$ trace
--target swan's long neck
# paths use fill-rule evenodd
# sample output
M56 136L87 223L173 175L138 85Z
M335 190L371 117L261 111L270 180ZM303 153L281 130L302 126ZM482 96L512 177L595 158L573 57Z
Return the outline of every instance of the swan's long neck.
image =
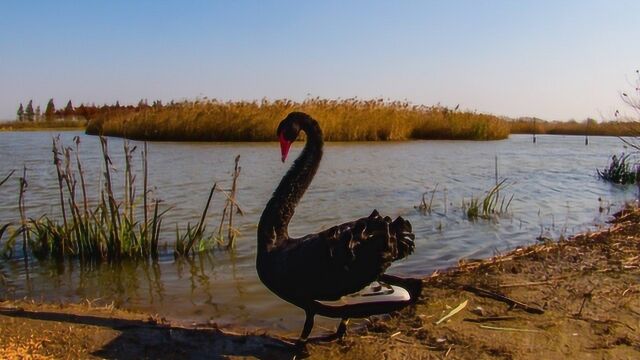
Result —
M323 141L322 132L317 122L309 117L299 120L300 129L306 133L307 140L304 149L283 178L270 199L262 214L258 227L258 253L268 252L288 238L288 225L293 215L297 204L310 184L317 170L322 157Z

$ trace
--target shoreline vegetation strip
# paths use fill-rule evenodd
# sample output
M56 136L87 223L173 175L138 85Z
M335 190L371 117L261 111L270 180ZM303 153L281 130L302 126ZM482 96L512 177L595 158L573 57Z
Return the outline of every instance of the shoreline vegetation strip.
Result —
M551 122L533 118L510 119L493 115L464 110L452 109L438 105L433 106L415 105L408 102L397 101L348 99L330 100L314 98L299 102L287 100L237 101L222 101L206 99L167 103L155 101L150 106L143 100L136 106L107 105L71 107L42 120L21 117L23 121L16 121L0 124L0 130L77 129L85 128L87 134L121 137L138 140L173 141L269 141L274 139L274 130L278 121L291 111L303 111L320 121L326 141L387 141L421 139L454 140L494 140L505 139L511 134L533 134L635 136L640 135L640 125L634 121L619 121L597 122L591 118L584 121Z

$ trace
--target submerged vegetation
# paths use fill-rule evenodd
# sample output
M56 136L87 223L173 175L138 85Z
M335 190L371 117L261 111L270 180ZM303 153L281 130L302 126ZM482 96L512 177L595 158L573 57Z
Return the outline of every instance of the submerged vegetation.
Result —
M139 111L106 113L91 119L87 127L87 134L117 136L134 139L159 140L230 141L272 141L279 121L292 111L304 111L319 121L326 141L365 141L421 139L454 139L489 140L506 138L510 133L507 122L495 116L466 111L458 111L439 106L429 106L413 105L407 102L387 102L381 99L369 100L350 99L340 100L326 100L315 98L299 102L289 100L224 102L212 100L187 101L160 106L152 106Z
M630 154L621 153L620 156L612 155L610 164L602 170L596 169L599 178L606 181L618 184L634 184L637 180L637 165L632 164L630 160L629 161Z
M52 258L59 260L66 258L78 258L82 260L105 260L112 261L126 258L137 259L158 259L161 229L165 215L171 208L160 206L161 200L151 196L148 183L148 151L146 142L141 153L143 191L141 196L136 196L136 177L134 169L134 158L137 148L125 140L123 144L124 156L123 189L116 189L107 138L100 137L103 160L103 171L100 178L100 189L96 205L91 205L80 155L80 137L74 137L75 147L65 147L56 136L52 145L53 158L57 176L60 212L62 220L45 215L28 219L25 210L25 194L28 188L26 167L20 180L18 203L21 221L19 227L15 229L5 244L4 256L10 256L21 234L23 252L26 260L29 250L37 259ZM213 248L213 235L206 235L205 224L207 214L215 190L223 192L229 200L225 203L226 209L231 201L235 204L235 184L239 173L237 157L233 181L234 187L229 194L214 184L197 227L193 228L189 225L183 236L177 229L176 255L184 256ZM228 225L230 237L226 248L233 247L237 231L230 216ZM224 241L224 237L215 237L218 242ZM4 225L1 230L5 231L9 225ZM9 179L10 173L2 183ZM120 200L116 194L121 194Z

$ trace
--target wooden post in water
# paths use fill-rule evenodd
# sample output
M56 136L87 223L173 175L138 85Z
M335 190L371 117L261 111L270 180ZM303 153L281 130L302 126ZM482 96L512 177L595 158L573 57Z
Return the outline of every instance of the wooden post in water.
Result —
M235 164L233 174L233 178L231 192L231 197L229 201L230 205L229 217L228 234L228 242L227 247L229 248L233 247L235 242L236 234L233 228L233 216L234 204L236 196L237 184L237 180L241 170L239 163L240 155L237 155L235 159Z
M589 118L588 117L585 121L585 145L586 147L589 143L588 137L589 131L589 126L591 119ZM594 119L593 121L595 121Z

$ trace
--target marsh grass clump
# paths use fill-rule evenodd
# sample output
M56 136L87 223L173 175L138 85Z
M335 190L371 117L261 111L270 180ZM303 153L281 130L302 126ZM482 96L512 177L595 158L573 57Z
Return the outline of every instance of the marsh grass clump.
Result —
M168 210L159 211L160 200L154 198L150 216L149 212L149 194L146 190L147 176L147 148L146 143L141 155L144 177L145 191L142 195L142 202L146 207L139 212L137 208L140 200L136 195L135 177L133 169L133 159L137 146L131 147L127 140L123 144L125 162L124 181L121 201L116 198L112 164L108 149L108 142L106 138L100 137L103 163L103 173L100 181L103 185L100 190L97 203L94 207L90 206L85 178L80 155L80 137L74 137L75 148L63 146L58 136L52 141L52 151L57 177L59 203L62 219L62 223L45 215L22 224L22 230L35 257L40 259L47 258L62 259L66 257L78 257L83 260L118 260L124 258L158 258L158 242L163 216ZM13 245L9 242L7 248Z
M483 198L479 198L471 197L469 203L463 202L463 208L468 219L471 220L476 220L479 218L486 219L490 219L496 216L500 216L507 213L514 196L513 193L507 200L507 196L500 196L500 191L506 187L505 183L507 179L503 179L488 191L485 194Z
M205 220L218 183L214 183L206 203L200 219L196 226L193 228L189 222L185 231L181 234L179 227L176 224L176 237L175 252L176 256L185 256L195 252L201 252L206 250L212 248L215 242L215 238L214 234L206 235L206 227Z
M460 139L483 140L505 139L509 134L509 126L505 121L495 116L466 111L453 110L440 106L421 106L399 101L389 102L382 99L364 100L357 99L329 100L314 98L299 102L289 100L235 101L201 100L172 103L159 107L148 107L135 112L106 113L92 118L87 127L87 133L146 140L239 141L272 141L279 121L292 111L304 111L319 121L326 141L367 141L421 139Z
M211 190L199 222L194 228L189 223L184 233L181 233L177 227L176 232L176 243L175 252L176 256L186 256L191 253L207 251L217 246L222 248L229 249L234 248L237 237L240 233L239 231L233 224L234 213L244 216L244 212L236 201L237 183L241 170L239 165L240 155L236 155L234 169L232 173L232 184L230 189L226 190L219 187L215 183ZM225 201L217 232L206 233L205 219L215 191L222 193L225 197ZM227 232L227 237L225 241L224 235L225 225Z
M621 153L619 156L615 155L612 156L610 164L602 170L596 169L597 174L600 179L617 184L632 184L636 182L637 178L637 173L634 169L635 165L629 161L630 154Z
M5 244L4 256L11 256L17 240L21 234L23 238L23 253L27 259L28 249L38 259L52 258L59 260L72 257L82 260L103 260L114 261L126 259L158 259L159 241L164 217L170 208L161 209L161 200L152 197L148 187L148 151L146 142L141 153L143 191L141 195L136 194L136 173L134 169L134 159L138 149L127 141L123 141L124 162L123 187L116 189L116 180L113 175L114 168L109 153L107 139L101 136L102 162L101 184L96 204L91 206L80 155L80 137L74 137L75 147L65 147L56 136L52 143L53 160L56 170L56 178L61 220L44 215L32 219L27 218L25 208L25 195L27 188L26 167L20 180L19 207L21 222ZM194 228L189 223L184 234L178 233L175 252L177 256L211 249L210 240L214 235L206 236L206 217L215 191L221 191L214 183L200 220ZM234 185L239 173L237 159ZM9 225L0 228L0 236L6 231ZM231 196L235 197L235 185ZM228 225L234 227L231 220ZM0 184L9 178L10 174Z

